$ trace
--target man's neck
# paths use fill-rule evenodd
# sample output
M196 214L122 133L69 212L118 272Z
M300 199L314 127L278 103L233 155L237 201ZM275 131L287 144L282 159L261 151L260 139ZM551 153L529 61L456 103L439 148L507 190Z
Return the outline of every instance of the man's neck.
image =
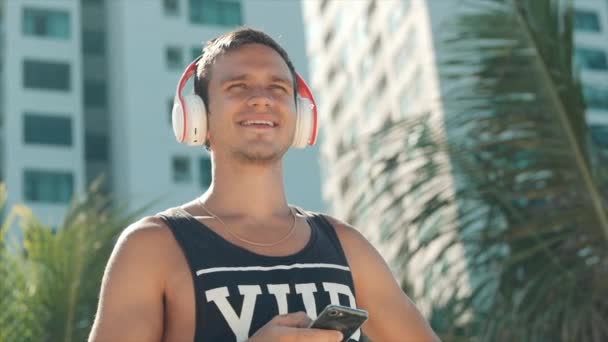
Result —
M271 165L214 165L213 182L209 189L201 198L207 208L217 215L227 217L245 217L262 220L275 216L283 216L287 211L287 203L284 188L282 169L282 163L279 161Z

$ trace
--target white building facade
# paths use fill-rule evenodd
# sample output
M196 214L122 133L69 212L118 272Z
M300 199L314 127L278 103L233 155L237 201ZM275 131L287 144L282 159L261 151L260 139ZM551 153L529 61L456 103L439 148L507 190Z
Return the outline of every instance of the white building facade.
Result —
M587 106L587 120L594 140L606 149L608 156L608 25L608 0L575 0L575 31L576 59L580 70Z
M1 137L1 175L9 190L8 207L21 202L32 208L38 217L52 226L59 226L72 197L84 192L91 180L104 173L108 180L106 189L116 195L117 203L136 209L157 200L147 213L151 213L185 202L205 191L211 180L209 155L203 149L179 145L173 136L170 120L170 109L178 80L185 66L201 53L203 43L217 35L242 25L265 30L287 50L298 72L308 78L304 30L299 2L220 0L164 0L138 1L88 0L75 1L53 0L2 0L0 4L0 24L2 35L0 106L2 116ZM287 196L291 203L313 210L324 211L321 193L318 148L288 152L284 165ZM268 21L269 13L281 13ZM186 91L192 91L191 82Z

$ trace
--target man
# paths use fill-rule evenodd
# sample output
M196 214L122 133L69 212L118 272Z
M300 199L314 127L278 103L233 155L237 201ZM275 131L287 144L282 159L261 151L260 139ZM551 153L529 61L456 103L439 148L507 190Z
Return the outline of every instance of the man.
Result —
M315 215L290 207L285 197L282 173L282 157L293 143L299 111L296 104L298 91L297 75L285 51L270 37L260 31L244 28L226 34L207 43L197 64L195 90L206 110L203 140L212 155L213 181L206 193L188 203L134 223L122 233L109 261L103 281L98 312L90 337L90 341L331 341L344 339L338 331L308 329L308 325L327 304L349 305L368 311L370 319L362 326L363 333L375 341L437 341L435 335L415 307L403 293L382 258L358 231L346 224L328 216ZM181 127L192 123L178 113L173 122ZM362 337L359 330L351 338L357 342ZM192 101L179 102L188 107Z

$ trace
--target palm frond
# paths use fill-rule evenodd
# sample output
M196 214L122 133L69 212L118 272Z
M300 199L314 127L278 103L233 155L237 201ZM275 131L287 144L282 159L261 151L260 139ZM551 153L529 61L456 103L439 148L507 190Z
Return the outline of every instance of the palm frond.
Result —
M100 193L100 182L93 184L86 197L73 203L62 225L55 230L39 221L27 207L18 207L13 210L18 215L23 243L12 249L13 253L4 253L0 268L2 272L11 269L11 279L7 282L12 295L3 298L3 311L0 315L0 341L79 341L86 340L91 328L96 310L101 280L106 263L118 235L127 226L148 207L133 211L113 207L111 198Z
M443 53L439 62L443 85L442 112L431 111L391 124L369 138L368 144L355 145L342 159L341 169L353 173L347 206L355 225L367 225L366 217L381 217L381 238L402 255L397 263L403 274L424 273L424 280L408 279L414 286L417 299L430 301L453 325L445 334L457 338L455 331L487 341L605 340L608 323L608 225L606 209L606 174L594 160L594 147L587 131L584 101L578 76L573 66L572 9L570 2L557 0L471 0L445 32Z

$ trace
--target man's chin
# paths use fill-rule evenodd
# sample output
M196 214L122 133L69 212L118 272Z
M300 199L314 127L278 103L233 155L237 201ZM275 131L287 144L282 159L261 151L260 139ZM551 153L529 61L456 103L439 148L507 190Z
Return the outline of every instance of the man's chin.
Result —
M236 151L237 157L241 160L249 163L262 165L267 164L272 164L280 161L284 154L279 151L265 151L261 149L249 149L247 150Z

